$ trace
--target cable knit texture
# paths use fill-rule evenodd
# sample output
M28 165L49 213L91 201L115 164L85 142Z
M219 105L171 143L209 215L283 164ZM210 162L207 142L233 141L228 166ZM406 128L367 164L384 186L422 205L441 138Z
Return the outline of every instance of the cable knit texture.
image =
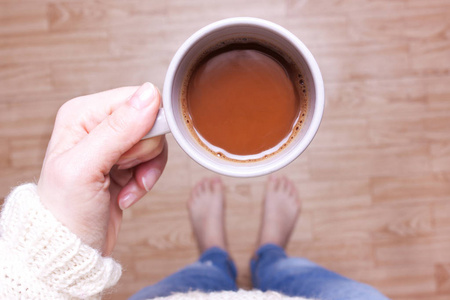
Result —
M236 292L230 291L216 292L210 293L194 292L190 292L186 294L179 293L171 296L160 298L156 298L153 300L189 300L193 299L198 300L289 300L315 300L308 298L308 299L300 297L290 297L274 292L264 292L257 290L248 291L244 290L240 290Z
M96 250L82 243L80 239L59 222L40 202L35 184L27 184L16 188L7 198L1 212L0 225L0 299L99 299L104 290L116 284L121 275L121 266L111 258L104 257Z

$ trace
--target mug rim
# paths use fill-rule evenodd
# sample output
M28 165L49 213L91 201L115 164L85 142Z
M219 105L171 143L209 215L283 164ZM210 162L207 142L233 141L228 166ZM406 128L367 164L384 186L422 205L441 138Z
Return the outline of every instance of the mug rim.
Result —
M166 120L175 139L181 148L193 159L202 166L219 174L235 177L255 177L269 174L284 167L296 159L308 146L312 141L318 130L322 119L324 108L324 86L322 76L318 65L312 54L306 46L292 33L283 27L272 22L262 19L250 17L236 17L220 20L205 26L190 36L179 48L172 59L166 74L163 91L163 108L166 113ZM313 116L308 128L299 143L295 148L285 154L282 159L273 161L269 164L253 165L243 162L241 166L231 166L226 164L218 165L211 161L202 159L192 147L188 143L178 127L173 113L172 98L173 82L179 66L187 53L195 44L199 40L210 33L223 28L236 26L247 25L259 27L274 32L289 41L303 57L309 69L312 76L315 93L315 104Z

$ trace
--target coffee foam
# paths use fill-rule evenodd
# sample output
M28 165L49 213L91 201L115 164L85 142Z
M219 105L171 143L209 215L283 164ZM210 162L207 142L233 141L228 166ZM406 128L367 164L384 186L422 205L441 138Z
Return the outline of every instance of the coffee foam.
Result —
M229 39L213 45L199 55L190 65L183 81L180 98L181 108L185 125L198 144L213 155L222 159L234 162L245 163L249 163L256 162L267 159L274 156L288 147L291 141L293 141L300 131L305 121L308 104L308 92L304 76L300 72L299 68L289 56L280 53L284 53L277 47L264 41L259 40L246 37ZM294 84L302 105L299 110L299 114L292 127L291 133L280 141L276 146L256 154L248 155L237 155L229 153L225 150L210 143L199 134L193 125L191 117L189 113L187 102L187 92L190 79L196 67L202 60L207 59L208 55L219 51L223 48L227 48L236 45L239 47L244 47L253 44L257 44L271 52L286 62L288 69L285 68L288 73L292 83Z

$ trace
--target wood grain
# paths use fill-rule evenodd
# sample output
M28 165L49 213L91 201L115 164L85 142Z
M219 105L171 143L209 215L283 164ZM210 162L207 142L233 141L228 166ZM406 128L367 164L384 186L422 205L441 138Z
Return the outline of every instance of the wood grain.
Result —
M208 1L204 0L126 1L0 0L0 204L14 185L37 180L57 110L66 101L77 96L126 85L137 85L150 80L162 89L166 70L177 48L196 30L209 23L226 17L241 16L261 17L278 23L293 32L308 46L316 58L323 74L326 92L326 110L320 130L310 147L293 163L278 173L287 175L296 182L303 204L303 212L288 248L289 254L306 257L344 275L373 285L395 300L446 300L450 298L450 21L450 2L446 0L288 0ZM178 146L169 134L169 160L165 172L152 191L139 203L125 212L123 225L114 255L124 266L123 277L108 299L124 299L146 285L154 283L196 259L198 255L185 206L190 190L199 179L214 175L193 162ZM228 247L239 268L238 284L245 288L251 288L248 262L255 248L266 178L240 179L223 177L226 186Z

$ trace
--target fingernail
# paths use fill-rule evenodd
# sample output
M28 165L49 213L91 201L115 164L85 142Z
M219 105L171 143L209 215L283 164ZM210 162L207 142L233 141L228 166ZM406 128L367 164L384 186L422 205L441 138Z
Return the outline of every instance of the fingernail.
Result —
M161 171L157 169L151 169L143 176L142 181L142 183L144 187L147 192L150 191L160 176L161 175Z
M156 93L156 88L151 84L147 82L146 82L139 88L131 98L130 101L131 106L132 106L137 109L142 109L148 106L153 102L153 98L155 97Z
M119 203L119 207L123 210L127 209L129 207L135 202L136 198L136 196L132 193L128 193L130 194L126 194L122 199L120 199Z

